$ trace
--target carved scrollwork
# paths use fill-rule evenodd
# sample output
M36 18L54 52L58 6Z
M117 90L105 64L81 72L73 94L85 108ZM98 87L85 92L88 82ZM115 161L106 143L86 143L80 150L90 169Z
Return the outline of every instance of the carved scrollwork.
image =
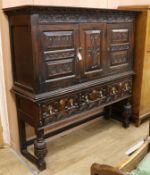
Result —
M39 15L39 24L44 24L56 22L58 23L61 22L131 22L134 20L134 16L129 14L131 13L129 11L128 14L124 15L122 11L121 14L118 15L115 11L111 11L108 15L108 9L107 11L103 10L99 10L93 9L95 10L89 9L72 9L72 10L68 8L62 9L58 9L50 8L50 10L46 9L40 9L45 11L46 12ZM48 13L46 13L47 10Z
M106 104L122 98L130 95L131 94L132 86L132 81L130 80L123 80L125 81L120 81L116 83L112 83L107 85L100 85L94 88L88 89L81 92L78 92L74 94L64 96L63 98L59 98L53 101L48 102L42 106L43 114L43 125L45 125L53 123L71 117L75 114L79 113L83 111L86 111L94 107L100 106L103 105L108 105Z

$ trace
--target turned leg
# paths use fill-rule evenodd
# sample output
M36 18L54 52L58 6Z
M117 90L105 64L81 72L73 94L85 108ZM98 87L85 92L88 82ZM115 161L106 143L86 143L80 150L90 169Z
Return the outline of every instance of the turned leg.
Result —
M123 123L122 124L124 128L130 127L129 126L129 124L130 118L132 114L132 106L129 100L127 102L123 107L123 122L122 120Z
M108 106L107 105L104 109L104 119L107 120L111 118L112 114L112 105Z
M42 170L46 169L46 163L44 159L45 155L46 157L47 152L46 141L45 143L44 136L44 130L37 130L36 132L37 138L34 142L34 153L37 158L38 158L38 163L37 161L38 165L38 167L41 171Z

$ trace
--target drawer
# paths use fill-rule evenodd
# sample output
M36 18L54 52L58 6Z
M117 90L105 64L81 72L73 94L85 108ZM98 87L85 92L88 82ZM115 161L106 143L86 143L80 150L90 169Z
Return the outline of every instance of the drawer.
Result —
M111 101L121 98L127 95L132 93L132 81L128 80L123 80L125 81L122 81L108 85L108 99L109 97Z
M131 96L132 84L132 80L130 79L125 79L127 80L122 80L104 85L99 85L82 91L76 92L70 94L66 94L63 96L59 97L55 99L45 101L41 103L42 117L42 126L55 123L69 118L74 116L76 114L87 111L95 107L103 107L107 105L123 99L124 98L129 97L130 94Z

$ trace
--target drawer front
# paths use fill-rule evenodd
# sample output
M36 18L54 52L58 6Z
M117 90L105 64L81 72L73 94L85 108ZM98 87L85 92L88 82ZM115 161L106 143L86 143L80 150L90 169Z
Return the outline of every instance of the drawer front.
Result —
M132 62L133 52L132 54L133 46L133 24L129 23L126 23L122 24L108 24L107 27L107 57L108 55L107 65L108 73L114 73L131 70L132 68Z
M43 25L39 26L40 36L41 59L41 62L40 67L42 76L41 83L48 87L48 91L50 89L58 88L66 86L66 84L70 85L76 83L78 80L79 71L78 66L78 61L76 57L76 50L78 42L77 27L76 23L71 25L65 24L67 25Z
M41 125L43 126L49 124L55 123L68 118L73 117L75 113L76 114L92 109L94 107L103 107L111 103L118 101L131 95L132 87L132 80L130 79L124 79L126 80L121 80L116 82L105 85L100 85L83 91L70 94L67 94L62 97L57 98L57 99L44 102L41 104L42 112L42 117L43 117Z

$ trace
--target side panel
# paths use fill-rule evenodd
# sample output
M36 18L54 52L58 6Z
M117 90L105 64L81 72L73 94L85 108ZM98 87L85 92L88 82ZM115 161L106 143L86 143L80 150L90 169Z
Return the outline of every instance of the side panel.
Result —
M11 42L12 46L11 51L12 49L12 55L13 71L14 83L15 85L23 88L30 91L34 91L34 78L33 61L32 48L31 33L31 29L29 23L29 17L22 15L23 16L19 16L10 18L11 22L10 29ZM20 20L21 18L22 20L22 21Z

